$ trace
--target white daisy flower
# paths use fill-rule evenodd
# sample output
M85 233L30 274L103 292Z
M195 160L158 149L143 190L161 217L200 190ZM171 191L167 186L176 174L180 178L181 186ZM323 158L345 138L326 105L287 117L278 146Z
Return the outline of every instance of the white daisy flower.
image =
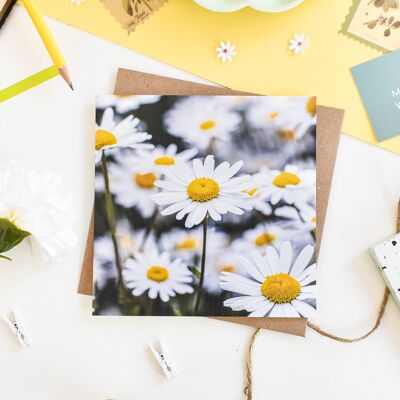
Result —
M208 214L214 221L220 221L223 215L229 212L239 215L252 208L248 201L248 195L242 192L246 187L249 175L232 178L244 164L241 160L231 166L228 162L224 162L215 168L215 161L213 156L208 155L203 164L200 159L194 159L192 169L183 164L176 165L165 171L165 180L157 180L154 184L163 190L159 193L155 194L151 198L160 206L171 205L160 212L163 216L177 213L176 218L181 221L187 214L185 226L190 228L201 223Z
M275 212L276 215L291 220L291 227L299 231L308 232L312 232L315 236L316 232L317 224L316 208L309 205L305 204L299 209L299 213L295 208L289 206L285 206L278 208Z
M123 275L127 288L131 289L133 296L139 296L148 291L149 298L154 299L158 297L164 302L168 302L170 298L177 294L193 293L193 287L189 285L193 280L193 276L184 263L179 259L172 259L168 252L164 252L160 254L155 246L146 246L144 253L137 253L135 259L128 259L125 264Z
M108 280L117 278L117 272L115 262L115 252L111 236L106 235L95 239L94 246L95 250L94 255L95 279L96 283L100 289L104 288ZM116 233L121 261L124 262L129 257L133 257L140 251L143 244L144 236L144 230L134 231L127 219L117 221ZM155 245L155 240L154 235L150 233L146 241L150 245Z
M236 46L230 43L230 41L225 42L221 41L223 42L220 42L220 47L217 47L216 50L217 54L217 58L221 58L222 62L226 62L227 61L231 62L233 58L236 54Z
M165 123L167 131L173 135L181 138L202 150L207 149L213 140L229 141L231 132L238 128L241 120L239 116L236 112L230 110L220 102L216 101L211 97L205 96L192 96L184 99L176 103L174 107L165 114Z
M150 233L146 239L146 243L144 243L144 239L145 231L141 230L136 231L132 229L131 225L127 219L117 221L116 231L116 235L121 255L123 259L131 256L135 256L136 253L140 251L144 244L148 244L155 245L156 241L153 233Z
M213 256L207 258L207 266L204 279L204 287L206 291L212 294L219 294L223 291L220 286L220 278L222 272L227 272L236 273L242 275L246 275L246 271L240 262L240 255L231 248L225 248L224 251L221 251Z
M275 248L279 248L282 242L291 238L296 232L295 230L285 225L281 222L266 222L258 225L253 229L248 230L239 238L232 243L237 252L248 252L256 250L263 254L264 254L268 246L274 246Z
M139 172L144 173L154 172L160 174L165 170L178 163L188 163L198 152L198 150L194 148L185 150L179 153L177 151L177 144L170 144L168 147L158 146L153 150L138 150L131 160L132 166L136 168Z
M73 232L74 220L74 202L71 195L66 192L60 176L50 171L39 171L35 169L30 169L18 162L0 163L0 234L6 224L10 230L16 228L28 234L33 249L38 251L41 256L46 259L53 258L58 258L77 244L77 235Z
M155 184L159 176L152 172L142 174L135 169L130 163L131 157L127 154L123 155L121 154L118 160L119 164L113 163L109 163L109 169L110 191L114 194L116 203L121 205L126 208L137 207L145 218L151 217L155 209L155 205L151 198L151 196L158 192L158 190Z
M292 248L290 242L283 242L279 254L273 246L268 247L267 252L264 258L259 252L253 252L250 259L242 257L241 262L251 278L244 277L234 273L223 272L221 276L221 288L242 295L224 301L224 305L231 308L235 311L245 310L250 312L249 317L303 317L307 318L316 316L316 309L308 303L314 303L316 298L316 264L309 265L314 252L313 246L307 245L301 252L292 265Z
M290 44L288 49L293 52L296 55L300 53L304 53L307 48L308 48L310 44L310 40L303 34L294 34L294 38L289 41Z
M249 123L253 128L260 129L267 132L272 133L282 140L289 141L293 141L301 139L305 134L310 126L315 123L315 97L310 98L305 96L287 97L263 97L256 103L249 108L247 114L247 119Z
M96 129L95 147L96 153L95 162L100 161L103 151L119 147L127 147L135 149L151 149L154 147L152 144L144 143L143 142L150 139L153 137L146 132L138 132L137 127L140 121L132 116L127 117L119 123L114 123L114 113L112 108L107 108L104 112L100 125Z
M275 170L266 170L257 174L253 175L253 178L262 192L271 202L274 205L282 201L291 204L301 205L311 199L315 199L316 193L316 172L314 169L300 170L297 166L288 164L283 171Z
M190 230L182 229L175 229L170 232L166 233L161 236L161 247L170 253L180 258L191 265L194 265L194 259L196 256L200 258L202 250L203 240L203 228L198 227ZM223 233L212 228L208 230L207 237L207 259L220 252L224 249L227 244L227 236Z
M249 197L249 203L251 204L252 208L267 216L272 214L272 208L267 199L267 197L263 191L257 186L257 182L252 178L251 178L248 186L245 191Z

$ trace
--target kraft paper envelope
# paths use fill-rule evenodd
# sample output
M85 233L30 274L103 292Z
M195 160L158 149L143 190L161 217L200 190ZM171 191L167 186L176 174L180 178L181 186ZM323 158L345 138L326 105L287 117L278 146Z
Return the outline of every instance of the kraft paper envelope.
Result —
M319 248L327 207L340 133L344 114L343 110L328 107L318 106L317 117L317 211L318 218L317 225L317 248ZM130 70L119 69L115 90L116 95L149 94L182 95L244 95L244 92L236 92L226 88L209 86ZM302 336L305 334L306 318L258 318L234 317L221 317L216 319ZM88 295L93 295L93 253L94 225L92 216L79 284L78 293Z

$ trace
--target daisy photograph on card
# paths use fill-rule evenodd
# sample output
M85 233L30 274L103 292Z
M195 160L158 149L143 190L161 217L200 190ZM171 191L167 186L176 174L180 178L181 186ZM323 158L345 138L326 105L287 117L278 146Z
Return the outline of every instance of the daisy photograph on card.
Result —
M314 317L317 309L316 296L316 98L309 96L283 97L249 96L97 96L94 151L95 181L94 302L93 315L164 316Z

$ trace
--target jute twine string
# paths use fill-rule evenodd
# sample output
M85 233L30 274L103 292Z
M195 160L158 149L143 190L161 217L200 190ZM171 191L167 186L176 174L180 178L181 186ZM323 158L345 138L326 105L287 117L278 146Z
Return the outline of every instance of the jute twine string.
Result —
M308 327L321 335L342 343L352 343L361 341L367 338L378 329L381 323L385 310L390 292L388 288L385 288L384 294L379 308L377 317L373 326L367 333L359 337L353 338L343 338L330 333L315 325L310 322L306 322ZM252 363L252 358L253 350L256 338L262 328L257 328L254 332L250 340L246 362L246 386L243 393L247 396L247 400L253 400L253 385L252 374L253 370ZM398 204L396 227L398 233L400 231L400 200Z

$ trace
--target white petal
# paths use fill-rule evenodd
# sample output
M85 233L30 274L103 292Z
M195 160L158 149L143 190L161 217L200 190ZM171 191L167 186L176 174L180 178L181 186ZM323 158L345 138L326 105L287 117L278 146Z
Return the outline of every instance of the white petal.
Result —
M248 315L250 317L265 317L266 315L269 311L274 305L274 303L269 301L266 299L259 308Z
M191 199L186 199L186 200L179 202L175 203L161 211L161 214L165 216L168 215L174 214L180 211L192 203Z
M240 257L239 260L240 264L252 278L261 283L265 282L266 276L267 275L263 275L255 266L252 262L245 257Z
M205 160L204 163L204 170L203 170L205 178L206 177L211 177L213 173L215 164L214 156L208 155Z
M294 299L291 303L295 308L303 317L308 318L312 318L316 316L316 309L311 306L307 303L303 301Z
M292 268L290 273L295 277L297 277L301 275L308 265L314 253L314 247L310 245L305 246L298 256Z
M200 178L204 177L204 170L203 165L200 159L194 159L193 162L193 167L194 173L196 177L196 178Z
M279 267L278 272L287 273L289 272L291 264L292 258L292 248L290 242L286 241L284 242L283 242L280 248L280 252Z

